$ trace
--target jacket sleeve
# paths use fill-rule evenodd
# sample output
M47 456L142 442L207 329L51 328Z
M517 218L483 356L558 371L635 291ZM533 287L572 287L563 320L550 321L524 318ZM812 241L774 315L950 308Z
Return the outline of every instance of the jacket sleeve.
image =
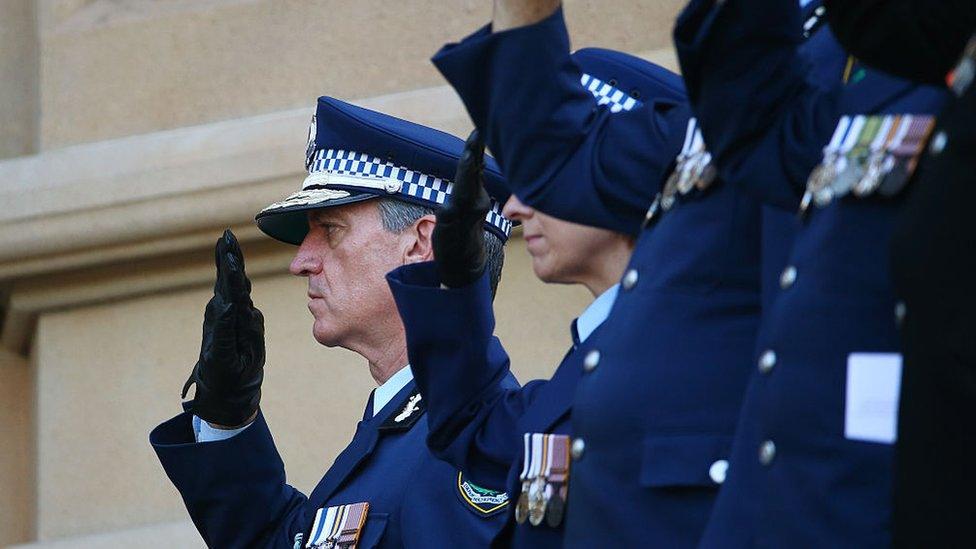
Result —
M494 322L487 274L470 286L454 289L441 289L434 262L399 267L388 275L388 281L405 326L409 360L418 386L427 402L429 433L427 442L434 455L457 467L476 482L491 486L505 486L509 468L522 448L517 432L517 423L540 382L531 383L522 388L511 387L509 358L497 339L492 336Z
M766 202L795 212L809 174L822 158L822 149L829 140L840 114L841 85L817 86L806 78L812 63L827 62L801 53L800 12L796 0L692 0L679 17L675 31L675 42L687 90L706 142L724 179L738 185ZM829 50L835 57L838 51Z
M292 549L295 535L304 531L311 523L311 517L307 515L304 495L285 483L284 467L262 414L244 431L226 440L198 443L194 441L190 413L183 413L155 428L150 435L150 441L167 475L181 495L193 522L209 547L234 548L259 547Z
M969 37L976 31L976 2L969 0L825 0L827 18L837 38L846 49L867 63L892 74L924 83L944 84L946 76L958 61Z
M643 98L643 106L611 115L609 108L598 106L591 93L580 84L582 73L569 54L569 41L561 9L539 23L494 34L487 26L460 42L443 47L432 60L461 97L473 121L503 169L513 193L530 206L560 218L628 234L638 233L645 213L678 151L668 146L672 127L684 129L688 111L676 108L675 100L663 98Z

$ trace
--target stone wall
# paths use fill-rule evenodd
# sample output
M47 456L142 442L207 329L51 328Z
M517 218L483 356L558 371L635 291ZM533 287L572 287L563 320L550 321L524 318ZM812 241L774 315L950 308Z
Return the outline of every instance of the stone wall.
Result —
M197 546L201 543L147 442L148 430L179 411L179 390L198 352L201 317L213 276L211 246L223 227L234 227L246 252L256 300L267 317L268 367L263 406L294 485L308 491L348 441L372 385L362 359L346 351L325 349L312 341L302 282L286 273L292 249L263 237L250 221L256 210L297 188L302 178L305 129L316 95L328 94L464 136L471 126L459 102L427 60L443 42L461 38L489 20L488 0L318 0L6 0L0 6L0 141L0 433L0 546L48 547ZM569 343L568 324L589 300L582 288L544 286L533 277L523 242L517 235L509 245L506 270L496 303L499 336L506 341L520 380L549 376ZM596 45L634 52L674 68L669 31L680 1L570 0L566 2L574 47Z

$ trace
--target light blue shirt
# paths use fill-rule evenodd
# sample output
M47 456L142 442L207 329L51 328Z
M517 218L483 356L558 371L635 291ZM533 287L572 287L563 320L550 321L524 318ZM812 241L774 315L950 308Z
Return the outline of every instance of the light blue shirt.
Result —
M576 320L576 329L580 342L585 341L608 317L617 296L619 289L619 284L615 284L600 295L582 312Z
M374 416L402 389L414 378L409 364L395 373L389 378L383 384L376 388L373 394L373 402L372 415Z
M373 405L372 412L374 416L402 389L414 378L409 364L395 373L384 383L375 389L373 396ZM194 415L192 421L196 442L210 442L228 439L248 428L250 424L238 429L225 430L213 428L205 421Z

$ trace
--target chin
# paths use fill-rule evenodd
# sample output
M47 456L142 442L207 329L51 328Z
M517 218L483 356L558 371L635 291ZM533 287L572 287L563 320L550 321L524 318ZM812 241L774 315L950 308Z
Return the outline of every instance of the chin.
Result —
M321 326L317 320L313 325L312 330L312 337L320 344L327 347L334 347L339 346L339 334L334 330L327 326Z
M553 270L543 263L539 261L533 261L533 271L536 277L543 282L548 283L556 282Z

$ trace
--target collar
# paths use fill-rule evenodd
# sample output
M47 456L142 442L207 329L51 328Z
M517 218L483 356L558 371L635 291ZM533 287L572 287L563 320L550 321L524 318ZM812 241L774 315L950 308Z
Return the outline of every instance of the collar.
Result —
M411 381L413 380L413 374L409 364L394 373L385 383L374 389L373 399L372 416L376 416L379 411Z
M617 296L619 288L619 283L610 287L593 301L579 316L574 322L576 334L580 343L584 342L605 320L608 316Z

